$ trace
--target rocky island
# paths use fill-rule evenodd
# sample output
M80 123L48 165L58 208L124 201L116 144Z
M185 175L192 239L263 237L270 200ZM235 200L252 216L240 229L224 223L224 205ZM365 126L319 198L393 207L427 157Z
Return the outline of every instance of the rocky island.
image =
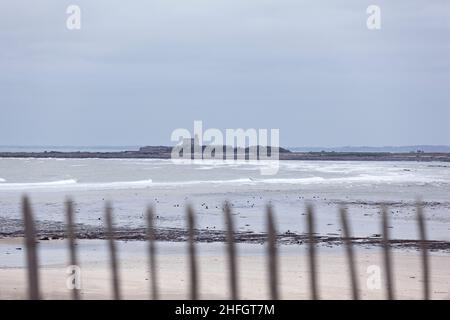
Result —
M291 151L286 148L279 148L279 160L311 160L344 161L410 161L429 162L433 161L446 162L450 162L450 153L438 153L416 152L403 153L383 152L337 152L331 151L309 152L299 152ZM119 151L103 152L81 151L69 151L65 152L59 151L27 152L0 152L0 158L98 158L105 159L138 158L161 159L170 159L172 154L173 147L169 146L145 146L133 151ZM244 150L236 148L232 148L235 158L238 153L242 152L246 154L246 160L251 152L248 147ZM226 146L223 146L223 156L225 159L226 150ZM255 147L258 153L261 146ZM201 146L203 152L207 146ZM194 151L191 151L192 157L194 159ZM269 146L268 154L271 154ZM212 158L215 157L213 152Z

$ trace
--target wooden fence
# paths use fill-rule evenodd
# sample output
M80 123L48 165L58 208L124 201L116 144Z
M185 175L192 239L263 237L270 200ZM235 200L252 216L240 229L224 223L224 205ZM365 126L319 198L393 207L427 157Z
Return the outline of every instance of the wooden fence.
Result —
M29 299L36 300L41 299L38 268L39 270L35 225L31 207L28 197L23 197L23 215L27 258L28 294ZM266 209L267 223L267 263L269 274L268 285L271 299L275 300L279 298L279 294L277 234L272 207L268 205ZM226 202L223 209L226 228L227 255L229 275L230 299L236 300L240 298L238 288L234 225L231 207ZM307 206L306 222L308 237L308 248L310 295L311 299L320 299L319 285L317 276L316 241L314 211L312 206ZM194 209L188 205L186 212L187 216L190 295L190 299L194 300L198 299L198 279L196 245L196 229ZM346 208L340 208L340 218L342 229L342 240L345 245L353 299L360 299L360 294L352 238ZM112 274L112 289L114 299L121 299L120 283L113 225L113 216L111 204L107 204L105 210L106 233L109 248L110 266ZM157 258L155 251L156 240L154 222L154 211L152 207L147 208L147 231L148 251L150 272L151 298L158 299L159 295L158 289ZM383 256L386 278L386 298L390 300L395 299L389 236L387 207L382 207L382 238ZM428 251L422 205L417 202L417 221L420 239L423 285L423 299L430 299L429 265ZM70 261L70 265L78 265L76 246L76 234L75 229L73 204L70 200L66 202L67 234ZM80 299L79 290L73 288L71 297L75 300Z

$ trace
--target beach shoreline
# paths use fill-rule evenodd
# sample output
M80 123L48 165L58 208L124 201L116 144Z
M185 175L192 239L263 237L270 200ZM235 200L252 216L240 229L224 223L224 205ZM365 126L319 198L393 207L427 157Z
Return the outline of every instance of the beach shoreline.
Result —
M188 237L188 230L181 228L160 228L155 230L155 240L163 242L186 242ZM195 229L195 242L202 243L225 243L227 240L227 232L223 230ZM146 241L148 237L146 228L125 228L115 228L115 239L123 241ZM248 244L265 244L267 241L267 233L247 231L243 232L234 232L234 239L235 243ZM309 235L305 233L300 234L298 233L291 232L276 235L277 243L281 245L292 245L307 246ZM83 231L75 231L75 238L85 240L104 240L108 238L107 232L102 228L98 228L91 226L83 226ZM381 235L375 235L370 237L349 237L354 246L365 248L374 248L383 246ZM344 245L343 236L339 235L320 235L316 234L313 239L319 246L334 247L340 247ZM67 237L67 233L62 224L60 230L38 230L36 234L38 241L45 241L62 240ZM420 240L416 239L396 239L388 239L389 245L395 249L409 249L419 251L422 245ZM427 249L433 252L441 252L450 253L450 241L440 240L426 240ZM0 234L0 240L15 239L20 239L25 236L23 230L12 234Z

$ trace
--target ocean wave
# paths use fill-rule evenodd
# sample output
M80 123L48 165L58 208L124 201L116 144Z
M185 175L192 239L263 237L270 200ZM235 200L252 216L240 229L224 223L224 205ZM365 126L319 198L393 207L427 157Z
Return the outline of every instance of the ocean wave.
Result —
M122 189L141 188L150 186L152 184L152 180L131 181L115 182L106 182L84 183L78 183L78 181L74 179L65 180L46 182L18 183L2 183L0 186L0 190L7 191L18 191L41 190L57 191L59 190L63 191L80 190L95 190Z
M153 187L160 187L164 188L211 184L216 185L237 185L252 184L256 183L251 179L246 178L242 179L222 180L198 180L184 181L162 182L153 182L151 179L134 181L106 182L102 182L80 183L73 179L49 182L27 183L2 183L0 186L0 190L5 191L30 191L34 190L49 191L75 191L92 190L137 189L143 189Z
M346 184L350 183L371 184L381 184L385 183L390 184L402 184L407 183L416 184L439 183L448 183L448 180L424 177L419 177L412 175L372 175L363 174L356 176L343 177L335 178L325 178L316 176L303 178L278 178L254 180L256 182L274 184Z
M6 179L0 178L0 183L6 182Z
M186 181L164 182L156 182L152 185L157 186L169 186L167 187L174 186L172 187L181 186L193 185L212 184L221 184L219 185L228 184L236 185L243 184L253 184L256 182L252 179L248 178L244 178L240 179L220 180L196 180Z
M252 181L256 183L277 184L308 184L321 183L328 180L322 177L307 177L305 178L279 178L259 179L253 179Z
M42 182L20 183L2 183L0 186L0 190L22 190L40 188L53 188L51 187L59 188L63 186L72 185L76 185L77 181L73 179L67 179L69 180L65 180L46 182Z
M448 183L448 181L437 179L421 178L411 175L360 175L335 178L326 178L318 176L299 178L268 178L264 179L252 178L246 178L223 180L199 180L177 181L155 182L150 179L134 181L104 182L90 182L80 183L74 179L49 182L17 183L0 183L0 190L5 191L29 191L33 190L56 191L72 191L103 190L112 190L116 189L120 190L131 189L160 188L173 188L186 186L207 185L221 186L225 185L242 186L250 185L254 186L261 185L302 185L327 184L331 185L354 184L431 184Z

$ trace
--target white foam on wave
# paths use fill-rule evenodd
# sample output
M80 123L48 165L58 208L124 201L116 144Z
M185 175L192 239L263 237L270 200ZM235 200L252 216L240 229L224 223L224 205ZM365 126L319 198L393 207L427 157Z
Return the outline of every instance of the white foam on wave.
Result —
M305 178L278 178L258 179L254 179L252 180L256 183L275 184L306 184L321 183L325 181L326 181L326 179L322 177L307 177Z
M334 178L326 178L318 176L314 176L301 178L268 178L264 179L252 178L246 178L223 180L200 180L178 181L154 182L150 179L134 181L104 182L90 182L80 183L73 179L48 182L18 183L0 183L0 191L30 191L34 190L53 191L76 191L99 190L119 190L134 189L157 188L173 188L186 186L207 185L222 186L222 185L245 186L252 185L252 186L269 184L272 185L303 185L326 184L332 185L349 184L378 184L382 183L393 184L419 184L448 183L448 181L425 177L420 177L410 174L401 174L371 175L363 174L362 175Z
M135 181L104 182L79 183L74 179L49 182L27 183L2 183L0 186L0 191L30 191L34 190L47 191L72 191L95 190L107 190L142 189L153 187L160 187L164 188L169 187L177 187L209 184L218 185L235 185L254 184L255 182L248 178L243 179L221 180L203 180L185 181L163 182L153 182L151 179Z
M150 178L146 180L130 181L112 182L108 182L86 183L81 183L77 185L77 189L86 190L99 190L122 189L137 189L149 187L151 186L153 182Z
M317 176L301 178L281 178L255 179L255 183L278 184L297 184L301 185L306 184L351 184L355 183L362 184L403 184L407 183L412 184L419 184L448 183L448 181L443 179L438 179L434 177L419 176L412 174L391 174L377 175L362 174L355 176L332 178L326 178Z
M6 179L0 178L0 183L6 182Z
M152 184L155 186L160 186L164 187L165 186L170 187L185 186L194 185L213 184L217 184L221 185L226 184L236 185L253 184L255 183L255 181L249 178L244 178L242 179L218 180L196 180L186 181L164 182L156 182Z
M18 191L41 190L57 191L82 190L97 190L120 189L141 188L149 186L152 184L152 180L131 181L115 182L107 182L85 183L79 183L74 179L64 180L48 182L19 183L2 183L0 186L0 190L7 191Z
M58 188L69 185L74 185L78 182L77 181L73 179L67 179L69 180L64 180L48 182L42 182L20 183L2 183L0 186L0 190L23 190L41 188Z

